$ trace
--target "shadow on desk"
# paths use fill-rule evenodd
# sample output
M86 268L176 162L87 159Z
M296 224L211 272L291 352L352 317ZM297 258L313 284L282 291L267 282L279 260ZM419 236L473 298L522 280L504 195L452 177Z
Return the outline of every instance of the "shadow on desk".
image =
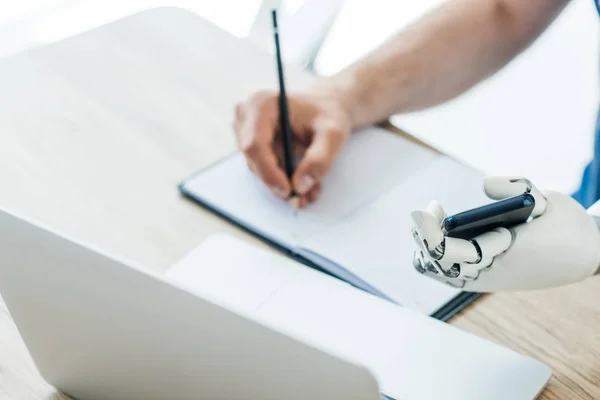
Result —
M75 400L75 399L68 396L57 392L52 394L46 399L49 400Z

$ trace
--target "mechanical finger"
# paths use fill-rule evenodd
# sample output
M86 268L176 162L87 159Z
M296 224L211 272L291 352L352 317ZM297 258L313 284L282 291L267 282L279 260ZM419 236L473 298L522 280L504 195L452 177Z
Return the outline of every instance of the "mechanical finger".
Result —
M527 193L533 196L535 203L535 207L531 214L534 218L544 213L547 205L547 200L543 193L536 188L528 179L520 177L485 177L483 185L484 191L488 197L494 200L499 200Z

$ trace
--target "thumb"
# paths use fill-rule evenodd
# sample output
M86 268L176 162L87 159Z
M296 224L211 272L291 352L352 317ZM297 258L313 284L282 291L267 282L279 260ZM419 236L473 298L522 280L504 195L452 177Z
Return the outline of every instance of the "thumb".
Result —
M484 191L489 198L493 200L501 200L531 191L532 185L526 178L515 176L486 176L483 181L483 185Z
M331 168L339 152L345 143L348 133L338 128L323 129L325 130L316 131L312 141L299 163L292 179L292 184L296 192L302 195L308 192L319 182L324 178Z

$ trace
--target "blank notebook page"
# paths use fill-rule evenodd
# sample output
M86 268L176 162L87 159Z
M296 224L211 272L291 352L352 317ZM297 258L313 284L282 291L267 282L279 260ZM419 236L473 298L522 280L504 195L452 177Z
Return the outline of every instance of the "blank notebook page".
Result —
M432 200L438 200L450 215L454 213L490 202L485 196L482 189L482 178L479 173L448 157L442 156L409 177L371 204L327 230L304 241L301 246L321 255L357 275L395 301L409 308L415 309L430 315L459 293L458 290L421 275L412 267L412 256L416 245L411 233L412 222L410 218L410 211L417 209L425 209Z
M277 198L250 172L242 155L238 153L223 160L185 181L182 189L188 194L229 216L260 234L289 247L294 247L301 241L330 227L354 212L372 202L418 170L434 161L439 155L404 138L377 127L369 127L353 133L324 181L320 199L295 215L287 203Z

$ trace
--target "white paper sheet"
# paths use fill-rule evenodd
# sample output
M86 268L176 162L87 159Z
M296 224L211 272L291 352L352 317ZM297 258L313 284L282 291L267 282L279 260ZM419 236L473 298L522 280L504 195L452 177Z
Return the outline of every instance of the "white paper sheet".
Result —
M280 288L293 280L307 268L281 255L263 250L239 240L234 239L226 235L218 234L210 237L180 260L167 274L181 285L207 299L228 307L244 314L251 314L256 310Z
M185 189L223 211L242 221L247 225L281 243L292 246L308 236L324 230L354 211L371 202L423 166L428 164L438 157L435 153L381 128L371 127L355 132L343 150L323 183L323 190L319 201L302 210L295 216L288 204L272 195L267 189L249 170L243 157L239 154L224 160L186 181Z
M549 378L550 372L545 365L445 324L362 292L344 283L271 252L224 235L210 238L175 265L167 275L170 280L209 300L225 306L245 316L336 356L365 366L371 370L378 379L382 392L395 398L419 400L444 398L449 400L510 399L532 400Z

